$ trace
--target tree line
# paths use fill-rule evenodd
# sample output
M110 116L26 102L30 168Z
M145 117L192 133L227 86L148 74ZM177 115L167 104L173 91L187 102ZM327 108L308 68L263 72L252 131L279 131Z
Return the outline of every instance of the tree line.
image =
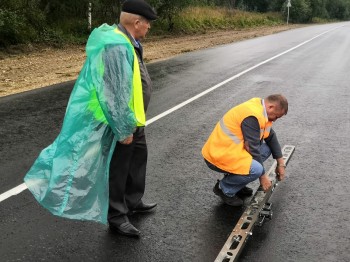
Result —
M30 42L50 42L61 41L63 37L71 36L75 39L84 38L88 35L89 31L87 24L88 8L90 2L92 7L92 27L95 27L102 23L107 23L112 24L117 22L123 0L0 0L0 46ZM175 0L149 0L148 2L155 7L162 25L168 25L162 29L166 31L174 31L174 19L180 14L182 10L191 6L198 6L229 9L263 13L272 12L277 12L285 16L287 15L287 4L288 0ZM290 22L295 23L307 23L316 20L350 20L350 0L290 0L291 5L290 10Z

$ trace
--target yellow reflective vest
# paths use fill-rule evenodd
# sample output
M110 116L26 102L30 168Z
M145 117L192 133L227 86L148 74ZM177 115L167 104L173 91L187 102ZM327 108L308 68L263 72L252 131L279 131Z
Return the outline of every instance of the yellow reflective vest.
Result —
M137 126L145 126L146 118L144 108L143 94L141 76L138 58L136 54L135 50L129 38L122 32L117 28L113 32L122 37L132 46L134 60L133 63L133 82L131 95L129 103L130 108L134 113L137 124ZM96 91L92 92L90 101L89 105L89 109L93 112L95 119L106 124L109 123L104 115L103 111L99 104L97 97ZM103 69L100 70L103 72Z
M260 140L268 137L272 126L272 122L268 120L265 107L264 102L261 98L253 98L229 110L217 124L202 149L202 155L207 161L219 168L230 173L242 175L248 175L252 161L252 157L248 151L244 148L244 139L241 126L244 119L250 116L256 117L260 126Z

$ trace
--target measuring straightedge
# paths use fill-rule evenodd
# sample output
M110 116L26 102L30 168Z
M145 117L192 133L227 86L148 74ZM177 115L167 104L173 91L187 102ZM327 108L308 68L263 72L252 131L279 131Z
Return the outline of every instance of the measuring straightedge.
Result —
M232 262L237 261L238 257L243 249L248 239L252 234L252 231L255 225L262 226L266 219L272 219L271 203L268 202L274 190L278 184L278 181L275 174L276 162L275 161L267 173L271 181L272 185L268 191L264 193L263 188L259 187L252 199L250 203L246 208L226 242L214 262ZM285 145L282 150L285 165L287 165L295 149L295 146L289 145Z

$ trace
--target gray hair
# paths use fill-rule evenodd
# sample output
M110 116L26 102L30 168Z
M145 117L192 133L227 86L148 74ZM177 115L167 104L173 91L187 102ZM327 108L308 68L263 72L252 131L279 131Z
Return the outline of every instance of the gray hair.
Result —
M135 14L124 12L122 11L120 15L120 23L123 25L131 25L137 20L143 20L146 19L141 16L136 14Z

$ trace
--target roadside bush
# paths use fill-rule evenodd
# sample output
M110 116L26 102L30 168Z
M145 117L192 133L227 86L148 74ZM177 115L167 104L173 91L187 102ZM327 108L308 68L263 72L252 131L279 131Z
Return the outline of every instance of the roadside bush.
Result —
M301 0L294 0L290 9L290 21L296 23L306 23L311 21L312 19L312 9L309 1ZM285 6L284 12L284 14L287 18L287 8Z
M59 29L67 34L71 34L73 35L80 36L89 34L88 27L87 19L85 20L84 20L77 18L67 18L58 23L53 25L52 26ZM99 26L100 24L96 25Z
M37 31L39 31L43 29L47 26L46 22L46 18L43 12L37 8L31 7L33 8L27 8L25 14L24 12L26 22L26 26L28 26L36 30Z
M2 46L6 46L10 44L17 44L25 42L26 37L27 39L27 34L28 34L32 33L30 31L26 31L26 26L25 28L26 20L24 16L25 15L19 14L17 12L0 9L0 45Z
M87 20L83 20L78 18L67 18L54 24L51 24L45 28L40 33L40 40L45 43L54 45L59 47L64 45L65 43L70 44L85 44L90 33L88 27ZM92 25L92 29L100 25L101 24Z
M39 36L36 42L41 43L45 43L56 47L60 47L63 46L64 42L64 39L63 34L60 30L56 30L46 27L48 28L45 28L39 32Z

